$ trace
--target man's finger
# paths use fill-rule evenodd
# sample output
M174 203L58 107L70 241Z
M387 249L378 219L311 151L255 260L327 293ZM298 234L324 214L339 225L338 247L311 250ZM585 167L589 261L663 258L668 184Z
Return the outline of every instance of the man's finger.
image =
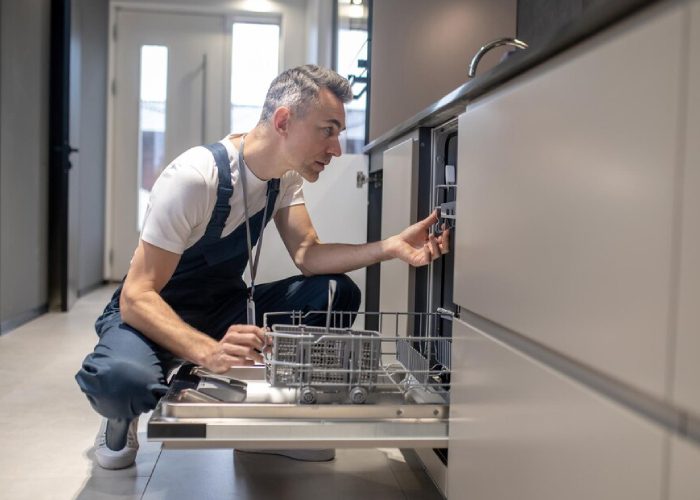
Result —
M421 221L420 222L421 225L427 229L432 225L438 222L437 210L435 210L427 217Z
M226 354L230 356L235 357L242 359L248 359L263 363L263 357L260 352L256 351L252 348L240 345L228 344L223 344L223 348Z
M228 327L227 333L251 333L256 335L261 339L264 337L265 331L263 328L258 327L255 325L240 325L232 325Z
M229 329L235 329L236 331L250 333L257 333L259 332L264 333L265 331L264 329L255 325L243 324L233 324L235 325L230 325Z
M440 249L443 254L445 254L449 253L450 247L449 245L450 241L450 230L446 229L443 233L440 238Z
M428 245L429 244L431 252L431 260L434 260L441 256L441 252L438 246L438 243L436 238L434 235L430 235L429 241Z
M251 346L249 347L258 348L263 347L265 344L264 338L262 338L253 333L241 333L233 331L234 332L228 331L221 340L221 342L229 344Z

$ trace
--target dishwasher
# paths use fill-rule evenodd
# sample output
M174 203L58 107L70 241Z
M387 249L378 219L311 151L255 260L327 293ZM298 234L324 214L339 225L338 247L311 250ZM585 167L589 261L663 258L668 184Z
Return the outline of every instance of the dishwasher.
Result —
M449 363L445 363L451 349L450 338L431 336L447 313L290 311L265 314L264 319L270 341L263 365L232 368L223 375L212 374L193 364L183 364L172 377L169 390L160 401L149 420L147 434L149 440L161 441L165 448L291 448L368 447L433 448L447 446L449 407ZM369 316L381 326L378 331L353 329L352 325L360 316ZM324 315L325 326L309 326L317 316ZM401 324L415 325L411 336L399 328Z
M231 368L227 373L217 375L190 364L182 365L171 377L169 390L160 401L149 420L147 434L149 440L162 442L164 449L216 448L299 449L386 447L423 450L423 461L436 460L440 467L446 468L449 427L449 393L452 320L459 312L452 301L454 255L450 252L422 270L411 285L421 298L411 305L412 312L291 311L266 314L263 319L272 345L262 365ZM434 209L438 209L440 219L433 231L440 232L443 226L455 230L457 123L453 120L428 132L429 155L421 160L418 216L425 217ZM353 324L366 325L363 329L353 328ZM313 315L324 315L323 322Z

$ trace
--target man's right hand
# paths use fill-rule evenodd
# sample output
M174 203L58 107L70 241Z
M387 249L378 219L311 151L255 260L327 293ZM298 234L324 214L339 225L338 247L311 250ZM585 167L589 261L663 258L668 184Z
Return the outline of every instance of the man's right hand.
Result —
M262 352L266 346L265 330L254 325L231 325L220 341L213 345L200 364L205 368L213 373L225 373L233 366L247 366L263 362Z

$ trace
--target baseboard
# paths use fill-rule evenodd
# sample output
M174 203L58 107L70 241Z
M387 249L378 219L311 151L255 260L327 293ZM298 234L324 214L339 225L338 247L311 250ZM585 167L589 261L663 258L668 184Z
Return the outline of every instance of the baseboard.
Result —
M0 322L0 335L7 333L16 328L48 312L48 304L45 304L16 315L11 318Z
M111 282L106 280L102 280L95 283L77 291L77 297L79 298L101 287L106 285Z

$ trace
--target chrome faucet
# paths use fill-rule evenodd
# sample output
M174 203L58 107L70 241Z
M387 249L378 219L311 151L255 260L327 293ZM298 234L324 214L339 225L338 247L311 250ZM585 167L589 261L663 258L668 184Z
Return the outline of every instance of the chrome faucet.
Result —
M482 57L489 51L494 48L505 45L512 46L520 49L524 49L528 48L528 44L515 38L500 38L489 42L480 48L478 52L473 57L469 66L468 75L471 79L475 76L477 67Z

